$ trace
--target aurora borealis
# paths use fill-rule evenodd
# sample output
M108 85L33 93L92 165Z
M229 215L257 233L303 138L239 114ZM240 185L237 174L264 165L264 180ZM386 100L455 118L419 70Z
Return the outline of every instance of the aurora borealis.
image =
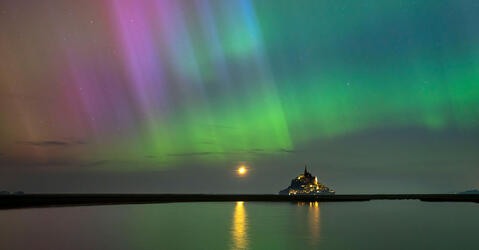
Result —
M420 191L451 191L479 184L479 31L479 4L475 1L282 1L61 1L1 1L0 6L0 177L0 182L11 188L52 191L67 183L73 183L66 191L102 190L125 191L117 182L126 182L125 187L141 185L138 190L170 191L168 185L193 173L207 182L215 182L213 174L226 178L239 163L252 167L251 177L228 186L227 180L222 187L225 191L275 192L307 163L312 165L313 174L321 176L337 191L354 192L359 184L353 180L358 176L368 181L358 191L382 189L398 192L409 189L397 183L405 182ZM205 192L213 190L194 180L191 188ZM266 181L254 176L256 172L271 175ZM147 181L136 184L151 176L159 178Z

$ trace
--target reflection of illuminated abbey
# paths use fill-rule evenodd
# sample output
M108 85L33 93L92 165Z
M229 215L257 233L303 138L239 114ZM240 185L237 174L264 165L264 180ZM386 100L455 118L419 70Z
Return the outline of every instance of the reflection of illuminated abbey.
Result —
M331 194L335 194L335 191L332 190L318 182L317 177L313 176L309 173L305 166L304 174L300 175L291 181L291 185L287 188L279 192L280 195L312 195Z

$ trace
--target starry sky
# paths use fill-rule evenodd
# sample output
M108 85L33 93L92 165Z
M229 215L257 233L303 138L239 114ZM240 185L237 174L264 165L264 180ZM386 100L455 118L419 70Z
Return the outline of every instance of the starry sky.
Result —
M282 189L308 164L312 173L339 193L418 193L453 192L476 188L479 184L479 6L479 2L471 0L429 1L324 0L300 1L203 0L153 1L103 0L75 1L71 0L23 1L7 0L0 3L0 190L35 192L138 192L275 193ZM243 164L250 170L245 177L237 177L234 169Z

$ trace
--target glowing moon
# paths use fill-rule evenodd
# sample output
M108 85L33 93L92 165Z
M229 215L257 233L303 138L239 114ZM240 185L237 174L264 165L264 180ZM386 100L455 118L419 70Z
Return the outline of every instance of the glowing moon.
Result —
M238 173L241 175L242 175L246 174L247 170L244 166L242 166L238 169Z

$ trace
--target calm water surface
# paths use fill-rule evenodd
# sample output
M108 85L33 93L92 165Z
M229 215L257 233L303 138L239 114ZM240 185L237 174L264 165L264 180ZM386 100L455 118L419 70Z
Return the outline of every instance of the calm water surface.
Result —
M301 248L322 249L477 249L477 236L479 232L479 204L469 203L427 203L416 201L375 201L373 202L339 203L273 203L251 202L219 203L180 203L145 205L102 206L8 210L0 210L0 249L297 249Z

